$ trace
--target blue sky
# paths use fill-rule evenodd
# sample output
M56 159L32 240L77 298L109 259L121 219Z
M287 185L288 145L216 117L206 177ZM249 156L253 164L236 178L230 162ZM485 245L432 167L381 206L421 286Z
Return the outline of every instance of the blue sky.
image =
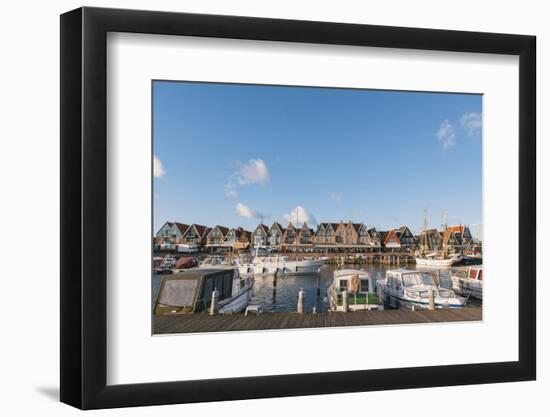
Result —
M252 231L262 215L266 224L278 221L286 225L289 220L312 223L328 221L352 220L382 229L407 225L416 231L422 228L424 209L428 209L430 226L437 227L442 223L442 210L447 209L449 223L471 224L474 233L482 219L482 159L481 126L482 95L400 92L364 90L197 83L155 81L153 86L154 210L155 231L167 220L208 225L242 226Z

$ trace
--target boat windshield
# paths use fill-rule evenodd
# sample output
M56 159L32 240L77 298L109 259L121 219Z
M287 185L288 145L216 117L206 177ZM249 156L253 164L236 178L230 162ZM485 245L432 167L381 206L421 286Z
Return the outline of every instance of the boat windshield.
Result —
M164 306L181 307L192 306L194 301L195 293L199 283L198 280L187 279L187 280L181 279L183 280L165 280L161 293L158 299L158 303Z
M403 283L404 286L407 287L418 285L422 285L423 283L422 277L420 273L416 272L410 272L412 273L407 273L402 275Z

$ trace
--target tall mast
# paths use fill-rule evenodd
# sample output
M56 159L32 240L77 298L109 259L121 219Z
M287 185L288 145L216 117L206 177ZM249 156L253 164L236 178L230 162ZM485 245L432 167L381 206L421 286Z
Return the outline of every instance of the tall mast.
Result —
M448 241L447 228L448 228L447 221L447 210L445 209L444 208L442 212L443 220L443 224L444 228L443 237L444 239L442 247L444 254L446 254L448 246L447 239Z
M428 248L428 240L427 236L428 222L428 210L426 209L424 209L424 220L423 247L424 245L423 249L425 252Z

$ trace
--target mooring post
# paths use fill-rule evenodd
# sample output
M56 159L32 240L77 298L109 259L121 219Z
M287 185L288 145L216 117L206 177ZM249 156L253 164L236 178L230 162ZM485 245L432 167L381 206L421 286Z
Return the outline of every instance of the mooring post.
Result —
M214 289L212 293L211 303L210 310L210 315L214 315L218 313L218 293L217 289Z
M349 306L348 294L347 290L344 290L342 293L342 300L343 312L348 312Z
M303 289L300 289L298 296L298 300L297 311L298 314L303 314L305 311L304 305L305 303L305 294Z
M428 309L431 310L435 310L435 306L434 291L433 289L430 289L428 293Z

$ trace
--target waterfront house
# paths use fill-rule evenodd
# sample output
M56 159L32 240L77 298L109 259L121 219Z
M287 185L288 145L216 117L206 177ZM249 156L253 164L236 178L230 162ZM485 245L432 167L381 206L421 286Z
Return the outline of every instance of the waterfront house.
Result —
M358 245L372 246L371 245L371 238L366 225L362 223L354 223L353 226L356 231L358 236L357 241Z
M312 245L314 241L313 236L314 238L314 231L308 227L307 222L304 222L301 228L299 229L297 239L300 245Z
M197 224L193 224L188 227L182 238L182 243L190 245L202 246L206 244L206 239L208 234L211 229L206 226Z
M161 228L156 233L154 241L156 250L176 250L176 245L182 243L182 238L185 232L188 228L188 225L176 222L165 222Z
M381 246L381 240L380 233L376 230L377 229L373 227L367 230L370 236L371 242L371 248L376 251L380 250Z
M229 228L217 225L209 231L206 238L206 246L224 246L225 238L229 231Z
M336 245L336 229L339 223L320 223L318 226L314 236L314 240L315 244L320 246L329 245Z
M259 224L255 229L252 234L252 242L251 242L254 247L261 246L266 246L268 241L268 237L269 229L267 225L263 224Z
M359 241L359 230L362 224L358 223L352 223L351 221L345 222L341 221L338 225L336 229L336 244L343 246L354 246L358 245Z
M226 235L224 239L224 245L232 247L237 250L249 248L251 240L251 232L245 230L241 227L237 227L235 228L230 228Z
M410 230L407 226L402 226L395 230L396 233L400 241L401 249L405 251L411 251L415 249L416 245L416 241L414 236Z
M442 241L442 245L447 248L449 252L455 253L459 253L463 249L469 250L473 244L473 238L469 227L465 226L448 226L443 233Z
M298 234L296 229L292 223L293 222L289 222L285 230L284 231L283 237L283 241L285 245L294 245L298 242L296 242L297 234Z
M271 247L277 249L279 248L283 241L284 231L284 229L280 223L276 222L274 222L268 232L269 238L268 242Z
M391 229L393 230L381 232L381 244L383 249L390 252L397 251L401 251L401 241L397 233L397 229Z

